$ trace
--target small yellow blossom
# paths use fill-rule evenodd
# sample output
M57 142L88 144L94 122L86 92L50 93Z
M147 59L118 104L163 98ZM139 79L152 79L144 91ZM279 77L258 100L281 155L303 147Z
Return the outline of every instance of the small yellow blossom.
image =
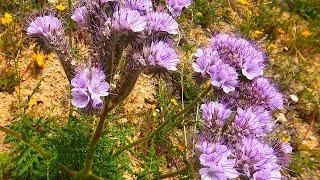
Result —
M3 17L1 19L1 23L4 24L9 24L13 22L13 16L11 14L7 13L5 13Z
M287 143L291 140L290 136L285 136L281 137L281 139L282 141Z
M285 32L282 28L277 28L277 33L282 34L286 33Z
M37 53L39 54L33 53L32 58L38 67L43 68L46 60L48 59L49 55L46 55L42 53Z
M204 16L203 15L201 12L197 12L195 15L195 16L200 17Z
M63 11L67 8L63 5L61 4L57 4L59 5L56 5L56 9L60 11Z
M153 104L149 107L153 110L155 110L156 109L156 105L154 104Z
M251 3L246 0L238 0L236 1L243 5L251 5L249 4Z
M178 104L176 100L177 99L171 99L170 101L173 106L178 106Z
M29 101L28 104L29 107L31 107L35 105L37 105L37 103L36 99L32 97Z
M252 33L252 37L255 38L262 37L260 36L264 34L262 31L258 30L257 30Z
M155 110L153 111L152 112L152 116L155 117L156 117L158 113L159 112Z
M272 50L277 49L278 48L276 44L272 43L270 44L269 44L268 48Z
M308 37L312 35L312 32L308 31L309 30L305 30L300 34L304 37Z

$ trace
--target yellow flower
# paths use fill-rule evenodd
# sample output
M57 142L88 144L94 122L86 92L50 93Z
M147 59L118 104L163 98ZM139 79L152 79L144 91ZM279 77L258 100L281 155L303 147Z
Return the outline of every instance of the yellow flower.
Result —
M257 38L262 36L261 35L265 34L261 31L257 30L255 31L251 34L253 38Z
M42 53L37 53L39 54L33 53L32 58L38 67L43 68L46 60L48 59L49 55L46 55Z
M153 117L156 117L157 115L157 111L153 111L152 114Z
M197 12L195 15L195 16L200 17L204 16L203 15L201 12Z
M304 37L308 37L312 35L312 32L308 31L309 30L305 30L300 34Z
M56 9L60 11L63 11L67 8L63 5L61 4L57 4L59 5L56 5Z
M1 23L4 24L9 24L13 22L13 16L11 14L7 13L5 13L3 17L1 19Z
M171 99L170 101L173 106L178 106L178 104L176 100L177 99Z
M251 5L249 4L251 3L246 0L237 0L240 4L245 5Z
M28 104L29 107L31 107L35 105L37 105L37 103L36 99L32 97L29 101Z
M276 44L270 43L272 44L269 44L268 48L271 49L277 49L278 48Z

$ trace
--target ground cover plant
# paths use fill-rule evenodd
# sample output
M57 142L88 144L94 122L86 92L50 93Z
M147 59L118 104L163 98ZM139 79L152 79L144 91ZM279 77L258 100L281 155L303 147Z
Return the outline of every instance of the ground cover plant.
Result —
M315 27L317 23L314 19L316 9L309 12L310 4L303 5L289 2L279 10L279 2L221 1L216 2L179 0L155 1L141 0L107 1L99 0L89 1L85 0L77 2L56 2L53 8L44 8L48 3L31 4L23 7L26 12L29 7L34 9L32 13L22 13L23 21L23 42L33 46L32 63L28 64L24 72L20 73L18 58L24 47L19 44L5 45L5 56L14 63L6 63L6 67L12 67L11 73L4 72L2 92L17 92L18 101L12 123L6 126L0 126L0 130L8 135L4 141L9 144L10 154L0 153L0 177L7 179L13 178L22 179L151 179L174 178L197 179L280 179L295 176L302 171L301 165L317 170L317 159L303 159L303 151L294 152L292 147L300 149L295 143L287 139L288 135L281 131L283 119L294 111L284 114L290 106L297 110L301 107L288 103L287 94L294 81L305 82L310 80L302 77L305 73L301 73L300 79L288 78L288 68L274 61L268 62L268 53L270 58L281 58L280 53L285 57L297 56L303 59L302 47L308 47L316 54L315 41L311 38L302 43L300 38L289 33L290 41L276 42L278 36L295 24L278 20L275 15L279 16L288 10L313 20L310 27ZM41 92L46 79L40 78L27 96L22 98L20 87L23 82L44 72L51 61L59 62L66 80L66 91L62 96L68 100L63 105L62 117L52 117L43 113L32 115L34 107L44 102L35 100L36 95ZM201 43L189 36L189 31L198 25L206 29ZM9 29L14 17L7 12L1 20L6 33L13 33ZM237 30L242 31L243 35L219 29L222 23L230 23ZM150 82L156 82L155 91L141 89L135 92L142 78L149 78L149 82L141 82L144 89L154 85ZM287 52L274 52L277 44L287 44ZM317 117L317 110L313 105L311 111L313 127ZM143 106L132 102L138 101L140 96L147 96L150 92L154 98L142 98ZM245 5L252 6L251 12L238 10ZM310 91L302 89L300 97L305 98ZM295 102L297 98L295 91L289 98ZM267 47L264 51L265 44L260 43L267 38ZM311 37L303 30L301 36ZM238 14L244 21L235 20ZM272 73L274 67L281 71ZM135 108L144 110L130 112ZM132 100L131 95L138 94ZM306 137L311 129L307 129Z

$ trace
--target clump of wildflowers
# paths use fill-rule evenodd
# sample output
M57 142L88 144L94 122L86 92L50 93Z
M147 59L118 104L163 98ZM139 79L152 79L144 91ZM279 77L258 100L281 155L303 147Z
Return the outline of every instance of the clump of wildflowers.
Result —
M265 60L265 55L253 44L243 39L224 34L217 34L212 37L211 46L197 50L195 54L195 61L193 64L194 71L200 75L203 79L209 79L216 90L217 101L207 102L201 106L203 121L203 131L198 139L198 149L199 161L201 165L199 172L201 179L231 179L239 176L251 179L281 179L281 169L289 164L292 148L288 143L284 143L279 140L273 140L267 136L272 132L275 123L272 119L272 113L283 108L283 96L268 78L263 77L263 73ZM214 153L215 148L225 149L219 153ZM226 163L225 167L222 163Z

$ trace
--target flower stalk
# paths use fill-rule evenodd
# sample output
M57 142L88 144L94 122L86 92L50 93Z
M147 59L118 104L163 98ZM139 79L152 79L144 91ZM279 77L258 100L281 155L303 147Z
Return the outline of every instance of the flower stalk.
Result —
M148 135L136 141L124 146L114 153L114 157L116 157L125 151L135 146L148 140L149 140L156 135L161 132L161 130L169 124L170 124L171 120L169 119L165 120L160 126ZM197 105L198 101L199 103L203 97L204 97L211 91L212 87L210 84L206 89L204 89L200 95L190 104L185 108L173 116L172 119L174 121L176 120L183 115L188 112ZM174 126L176 126L182 122L184 120L179 120L174 123Z

